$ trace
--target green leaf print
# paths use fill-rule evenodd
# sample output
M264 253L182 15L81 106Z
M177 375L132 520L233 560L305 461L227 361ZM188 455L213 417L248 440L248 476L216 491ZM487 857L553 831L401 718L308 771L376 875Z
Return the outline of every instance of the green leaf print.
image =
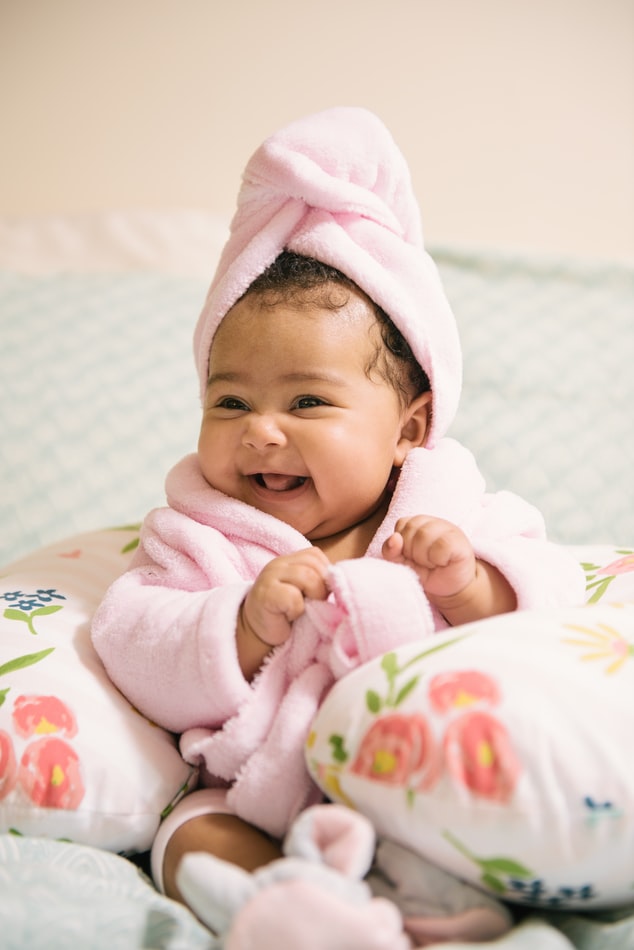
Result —
M604 595L612 582L620 575L634 571L634 549L615 549L614 554L619 556L606 565L600 565L589 562L580 562L586 576L586 594L592 593L587 600L588 605L597 603Z
M7 662L0 666L0 676L12 673L30 666L42 660L54 651L55 647L51 647L42 651L17 657ZM3 705L10 690L10 686L0 691L0 706Z
M395 652L387 652L382 658L381 663L381 667L389 678L390 678L398 674L398 661Z
M42 616L53 614L64 608L63 605L51 605L37 608L29 612L14 608L7 608L4 612L4 617L7 619L25 622L29 630L32 635L38 635L33 623L33 617Z
M504 895L507 889L504 882L494 875L485 872L481 876L481 882L488 888L501 896Z
M120 551L122 555L134 551L139 546L140 540L138 535L123 546ZM134 523L125 525L117 526L109 530L118 531L129 531L140 532L141 523Z
M405 684L398 693L394 702L394 706L398 706L416 686L420 680L420 676L415 676Z
M414 676L399 688L396 680L411 667L429 656L462 640L468 634L464 634L434 645L424 650L405 662L401 667L398 663L398 655L394 652L388 652L382 658L380 665L386 676L388 682L387 695L383 697L375 690L367 690L366 695L366 705L371 713L376 714L385 707L394 708L401 704L408 695L417 685L420 679L419 675Z
M17 671L32 665L40 661L54 651L56 647L52 647L38 652L17 657L7 662L0 666L0 676Z
M140 540L138 537L132 540L121 549L121 554L126 554L136 549L139 546Z
M333 733L328 740L332 750L332 757L335 761L343 764L348 760L349 755L345 748L345 737Z
M173 798L165 807L159 817L163 820L169 815L184 796L192 789L195 778L197 775L197 770L193 767L190 771L188 776L176 793Z
M488 859L480 859L478 862L481 867L489 872L497 872L511 876L521 878L529 878L533 876L533 873L523 865L515 860L503 857L499 857Z
M587 604L593 604L598 602L603 596L614 578L612 575L593 582L586 585L586 593L593 590L592 595L587 600Z
M534 878L534 873L524 865L513 859L502 856L497 856L489 858L481 858L477 856L449 831L445 830L442 836L464 856L480 868L481 874L481 881L483 885L501 895L508 891L507 878L519 880L530 880Z

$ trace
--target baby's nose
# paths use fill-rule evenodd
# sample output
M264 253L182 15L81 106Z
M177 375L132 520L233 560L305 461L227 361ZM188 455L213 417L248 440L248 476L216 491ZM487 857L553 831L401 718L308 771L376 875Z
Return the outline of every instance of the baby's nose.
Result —
M245 430L244 443L261 451L268 446L276 446L283 445L286 441L285 433L277 416L272 414L249 413L248 418L248 423Z

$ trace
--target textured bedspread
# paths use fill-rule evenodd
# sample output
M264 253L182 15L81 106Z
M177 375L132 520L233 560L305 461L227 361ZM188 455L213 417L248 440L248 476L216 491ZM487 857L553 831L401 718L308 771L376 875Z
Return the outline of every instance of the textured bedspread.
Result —
M0 462L2 536L0 540L0 564L72 533L140 520L148 509L163 502L163 475L178 459L195 448L200 408L191 345L192 330L207 289L208 278L141 271L26 274L0 269L0 422L3 446ZM491 253L469 254L440 249L435 253L457 318L463 342L465 375L461 406L451 433L473 450L492 490L509 487L542 509L552 538L565 543L630 543L634 535L634 428L631 421L634 387L634 269L623 266L568 264Z
M159 895L135 865L123 858L88 847L40 839L2 835L0 839L0 946L6 950L63 950L73 947L94 950L199 950L219 950L213 936L182 906ZM634 945L634 912L608 912L584 916L564 913L550 917L542 911L527 914L507 936L499 941L477 946L502 950L630 950ZM442 944L443 950L467 950L467 944Z
M94 950L126 950L134 948L152 948L164 950L195 950L214 947L212 937L183 906L161 897L134 864L116 855L89 847L42 839L1 835L0 840L0 946L7 950L65 950L72 947Z

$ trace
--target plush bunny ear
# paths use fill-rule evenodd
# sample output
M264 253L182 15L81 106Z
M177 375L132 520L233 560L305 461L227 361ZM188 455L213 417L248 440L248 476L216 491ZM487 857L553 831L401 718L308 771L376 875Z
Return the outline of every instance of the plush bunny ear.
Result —
M221 860L206 853L193 852L183 856L176 873L177 886L186 902L204 924L220 937L228 932L234 917L238 912L253 896L257 889L253 876L235 865Z
M340 872L347 877L361 879L368 871L374 858L375 836L371 823L363 816L343 806L333 804L315 806L304 811L295 821L284 842L284 851L287 856L299 857L316 864L323 864Z

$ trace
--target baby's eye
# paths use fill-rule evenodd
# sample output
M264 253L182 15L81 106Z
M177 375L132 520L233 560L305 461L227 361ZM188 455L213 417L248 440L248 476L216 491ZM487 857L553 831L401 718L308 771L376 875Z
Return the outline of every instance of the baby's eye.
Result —
M248 406L240 399L236 397L228 396L218 401L216 405L219 408L234 411L248 411Z
M297 398L294 404L294 408L299 409L309 409L324 405L326 405L324 401L318 397L307 395Z

